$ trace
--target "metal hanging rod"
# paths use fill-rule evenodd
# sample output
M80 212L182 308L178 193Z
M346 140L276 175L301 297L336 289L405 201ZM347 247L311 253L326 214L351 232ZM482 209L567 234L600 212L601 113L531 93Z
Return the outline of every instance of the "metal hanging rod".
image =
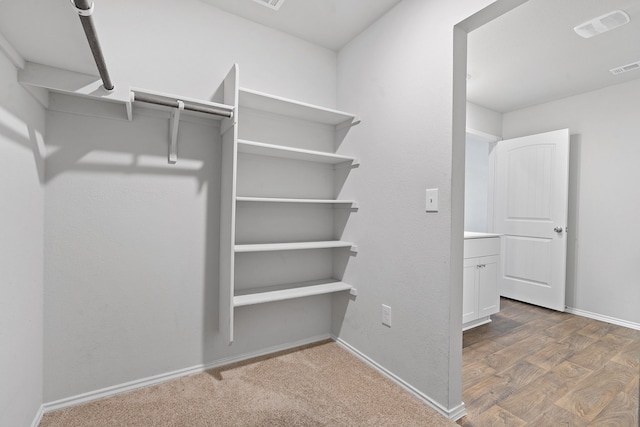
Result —
M94 6L93 2L86 0L69 0L78 13L82 25L103 83L103 87L108 91L114 90L114 86L109 75L106 64L98 38L94 23L92 17Z
M184 110L186 110L214 115L229 118L233 117L233 113L231 110L227 110L186 100L180 100L159 95L132 91L134 101L149 103L174 108L180 108L180 104L182 101Z
M88 0L70 0L70 2L78 14L97 66L105 90L110 91L114 91L114 86L109 75L106 64L98 38L92 16L94 5L92 1ZM214 105L209 105L187 100L180 100L170 97L153 94L132 91L132 100L142 102L187 110L229 118L233 117L233 111L219 108Z

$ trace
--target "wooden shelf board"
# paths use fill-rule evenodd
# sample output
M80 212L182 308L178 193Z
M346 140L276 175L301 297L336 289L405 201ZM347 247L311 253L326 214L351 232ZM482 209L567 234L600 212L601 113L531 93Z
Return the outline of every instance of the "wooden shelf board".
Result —
M358 160L353 157L318 151L288 147L271 144L257 142L244 140L238 140L238 151L243 153L267 156L291 159L323 163L336 164L350 162L356 164Z
M353 114L313 105L244 88L240 88L239 93L239 104L240 106L269 112L326 124L335 125L354 122L356 118Z
M307 199L285 198L276 198L254 197L249 197L239 196L235 199L239 202L252 202L275 203L310 204L336 204L355 205L357 201L351 200L320 199Z
M246 291L241 295L234 296L233 301L234 307L237 307L279 301L304 297L344 291L352 289L352 286L343 282L332 282L330 283L304 286L300 286L270 291L262 291L255 289Z
M235 253L252 252L263 252L276 251L293 250L316 249L336 248L347 247L352 247L354 243L342 241L316 241L312 242L303 242L281 243L257 244L245 244L235 245Z

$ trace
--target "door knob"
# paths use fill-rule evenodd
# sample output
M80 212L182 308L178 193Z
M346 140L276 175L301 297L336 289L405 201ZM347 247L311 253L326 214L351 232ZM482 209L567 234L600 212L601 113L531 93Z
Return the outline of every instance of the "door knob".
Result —
M562 233L563 229L562 227L556 227L555 226L554 231L558 233Z

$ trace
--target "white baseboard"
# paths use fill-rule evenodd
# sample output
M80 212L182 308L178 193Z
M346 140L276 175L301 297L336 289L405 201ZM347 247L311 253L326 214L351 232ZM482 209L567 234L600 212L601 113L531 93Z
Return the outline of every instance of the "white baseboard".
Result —
M32 423L31 422L31 427L38 427L42 419L44 412L44 406L42 405L41 404L36 414Z
M414 387L379 364L340 338L334 337L332 338L341 346L374 368L385 376L416 396L439 413L444 416L455 421L466 415L466 410L463 402L453 409L448 410L425 394L421 392Z
M617 325L637 330L640 330L640 324L624 320L583 310L575 308L570 307L566 307L565 310L568 313L577 315Z
M111 396L136 389L165 382L177 378L202 372L211 369L278 352L333 338L328 334L323 334L302 340L270 347L256 351L246 353L218 360L211 363L198 365L125 383L77 395L46 403L42 407L40 417L44 413Z
M492 322L490 316L484 316L484 317L465 323L463 323L462 328L463 332L470 329L486 324Z

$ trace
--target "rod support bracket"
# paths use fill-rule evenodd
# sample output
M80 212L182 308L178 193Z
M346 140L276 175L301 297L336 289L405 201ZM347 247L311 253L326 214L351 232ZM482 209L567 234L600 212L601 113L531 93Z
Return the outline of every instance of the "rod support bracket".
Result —
M94 2L91 2L89 9L84 9L78 8L75 2L75 0L69 0L72 5L72 6L80 16L90 16L93 14L94 8Z
M184 109L184 102L177 99L178 107L173 109L171 114L170 131L170 140L169 155L168 162L171 164L175 164L177 161L177 140L179 124L180 116L181 113Z

